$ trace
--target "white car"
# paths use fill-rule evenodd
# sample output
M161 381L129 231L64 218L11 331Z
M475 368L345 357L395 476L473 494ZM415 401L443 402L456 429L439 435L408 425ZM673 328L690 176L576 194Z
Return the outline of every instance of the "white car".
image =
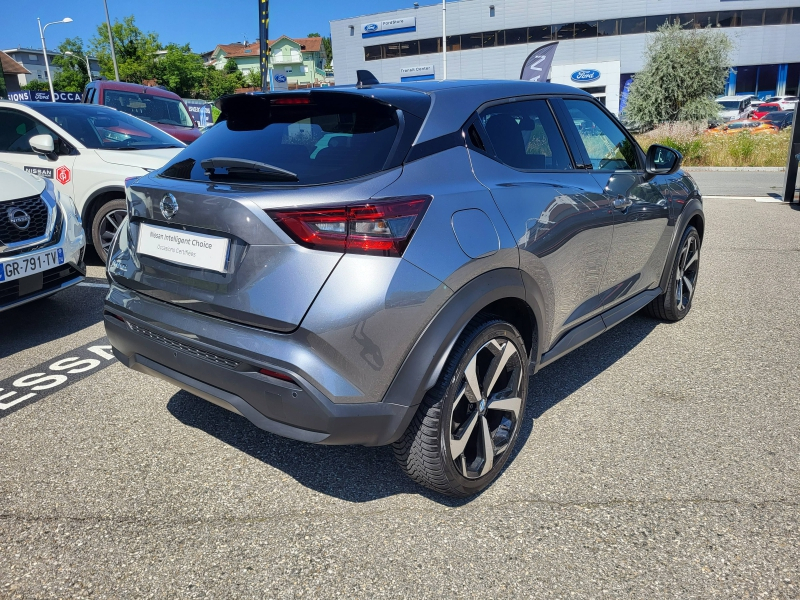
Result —
M721 106L720 116L723 121L728 121L741 119L747 117L761 101L755 96L750 95L746 96L727 96L716 98L716 102Z
M53 182L25 172L10 165L0 162L0 312L19 305L48 296L80 282L85 276L84 258L85 236L76 206L68 195L56 189Z
M765 99L765 103L776 103L780 105L782 111L793 111L797 105L800 100L797 96L774 96L776 97L771 97L766 100Z
M106 260L107 250L119 225L126 216L125 179L140 176L165 164L184 148L185 144L142 120L111 108L97 105L37 102L23 103L0 101L0 160L51 181L57 190L73 198L85 225L89 240L102 260Z

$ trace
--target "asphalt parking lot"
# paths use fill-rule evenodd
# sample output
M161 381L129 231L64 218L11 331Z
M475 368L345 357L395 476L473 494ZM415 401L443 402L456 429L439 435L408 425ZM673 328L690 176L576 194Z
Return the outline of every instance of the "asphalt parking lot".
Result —
M102 268L91 267L89 284L36 304L0 314L0 380L39 372L42 378L65 373L68 380L0 413L0 597L443 597L788 598L800 596L800 212L798 206L715 199L706 201L707 224L698 289L691 314L679 324L662 324L639 314L533 377L522 439L515 459L492 487L473 501L449 501L418 488L399 471L388 448L319 447L283 439L256 429L244 419L103 357Z

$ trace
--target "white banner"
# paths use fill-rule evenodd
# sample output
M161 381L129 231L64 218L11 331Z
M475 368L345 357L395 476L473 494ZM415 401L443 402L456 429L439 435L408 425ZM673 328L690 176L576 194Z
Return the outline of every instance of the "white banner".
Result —
M229 243L229 239L214 236L155 226L143 223L140 227L137 252L183 265L220 272L225 272Z
M432 64L427 66L422 66L402 68L400 70L400 74L401 78L414 77L427 76L431 76L435 75L434 67Z
M367 34L372 34L383 31L387 31L399 29L416 28L416 17L405 17L396 19L386 20L370 23L361 24L361 29L362 35Z

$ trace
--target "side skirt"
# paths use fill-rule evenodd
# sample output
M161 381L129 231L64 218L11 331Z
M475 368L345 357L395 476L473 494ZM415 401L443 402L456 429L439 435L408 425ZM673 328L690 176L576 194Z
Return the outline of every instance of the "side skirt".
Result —
M565 333L551 349L542 355L538 368L544 367L578 347L593 339L637 312L662 293L661 287L644 291Z

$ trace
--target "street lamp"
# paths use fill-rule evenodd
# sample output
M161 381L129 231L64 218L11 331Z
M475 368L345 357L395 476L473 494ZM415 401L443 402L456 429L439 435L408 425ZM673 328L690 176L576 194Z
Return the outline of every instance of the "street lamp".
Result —
M91 73L91 69L88 56L83 56L84 59L86 63L89 82L93 81ZM72 51L65 51L64 54L70 56L77 56L79 55L75 55Z
M50 72L49 63L45 41L44 32L49 25L64 23L71 23L73 20L67 17L62 20L45 24L43 28L39 17L37 20L39 27L45 63L47 76L51 94L51 101L54 102L56 101L54 89Z

